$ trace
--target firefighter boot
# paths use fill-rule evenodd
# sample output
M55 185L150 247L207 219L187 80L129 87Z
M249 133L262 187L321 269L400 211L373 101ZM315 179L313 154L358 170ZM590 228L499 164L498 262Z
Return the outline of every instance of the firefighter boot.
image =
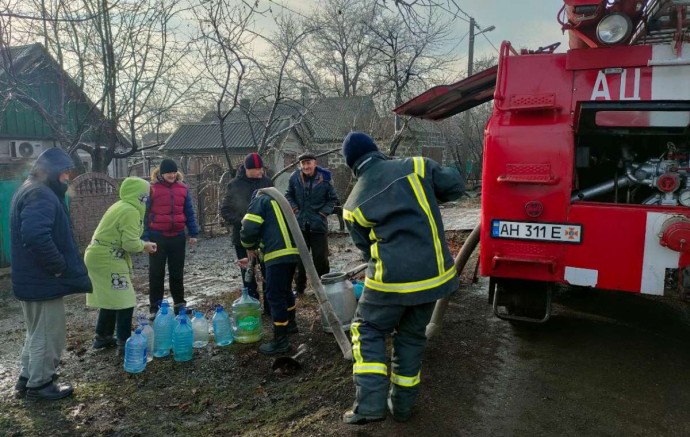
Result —
M288 311L288 318L287 333L290 334L295 334L299 332L299 331L295 318L296 314L296 310L293 308L293 309Z
M266 355L270 355L283 354L288 352L290 348L288 337L287 326L274 326L274 339L267 343L262 344L259 348L260 352Z
M405 422L409 421L412 415L413 406L416 400L418 392L418 386L410 387L402 387L392 383L387 402L388 408L395 421L400 422Z

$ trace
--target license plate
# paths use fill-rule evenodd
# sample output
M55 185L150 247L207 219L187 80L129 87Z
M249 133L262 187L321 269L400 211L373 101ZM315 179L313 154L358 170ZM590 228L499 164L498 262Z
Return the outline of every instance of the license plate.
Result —
M497 238L545 241L569 243L581 243L582 235L582 225L572 224L538 223L497 220L492 220L492 226L491 233L492 237Z

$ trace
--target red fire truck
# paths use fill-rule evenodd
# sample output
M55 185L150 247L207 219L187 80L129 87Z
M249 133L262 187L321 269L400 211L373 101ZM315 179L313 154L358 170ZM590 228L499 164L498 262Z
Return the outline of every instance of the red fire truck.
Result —
M556 53L557 44L535 50L515 50L508 41L501 45L498 65L452 85L433 88L395 109L396 113L438 121L493 99L493 111L485 129L482 182L480 274L490 277L490 299L498 316L510 320L544 322L549 318L554 283L646 294L690 297L690 16L690 0L565 0L558 21L569 34L569 51Z

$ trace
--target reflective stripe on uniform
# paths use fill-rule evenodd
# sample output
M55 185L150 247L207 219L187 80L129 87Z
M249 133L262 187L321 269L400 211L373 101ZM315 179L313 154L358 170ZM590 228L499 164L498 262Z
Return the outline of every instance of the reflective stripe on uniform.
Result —
M289 255L299 255L299 252L297 248L285 248L287 249L282 249L264 254L264 261L269 261L276 258Z
M274 321L273 324L276 326L287 326L289 322L288 321L282 322L278 322Z
M375 261L374 279L378 281L382 281L383 275L383 268L382 261L379 254L378 244L378 240L374 232L374 228L372 227L369 235L370 241L374 242L370 245L370 253L371 259Z
M421 207L427 216L431 229L439 275L443 274L444 268L444 259L441 242L439 238L438 230L427 198L420 180L417 175L409 175L408 178L417 199Z
M365 286L368 288L384 292L410 293L425 290L431 288L437 287L451 280L457 273L454 264L452 267L441 275L421 281L402 283L385 283L374 280L370 278L365 278Z
M289 249L293 247L290 239L290 235L287 228L283 215L278 204L275 200L271 200L270 202L272 206L285 244L285 247Z
M353 374L381 374L387 376L388 373L386 364L373 362L369 363L365 362L363 363L355 363L353 366Z
M258 215L246 213L242 220L247 220L252 221L257 223L262 224L264 223L264 219L260 216Z
M413 157L414 169L414 173L418 175L422 178L426 177L425 176L425 163L423 158L421 157L415 157L414 159Z
M290 311L294 311L296 309L296 305L292 305L294 306L287 308L288 313Z
M416 375L412 377L402 376L391 372L390 378L391 382L399 386L406 387L412 387L420 383L420 372Z
M354 222L355 221L351 211L347 210L343 208L343 219L350 222Z
M361 348L359 326L362 324L358 322L351 323L352 351L354 360L353 369L353 374L362 374L371 373L387 375L387 367L385 363L369 362L364 362L361 352Z
M374 227L375 224L372 222L370 222L364 217L362 212L360 208L356 208L352 213L352 214L354 218L357 222L359 224L363 227L368 228Z

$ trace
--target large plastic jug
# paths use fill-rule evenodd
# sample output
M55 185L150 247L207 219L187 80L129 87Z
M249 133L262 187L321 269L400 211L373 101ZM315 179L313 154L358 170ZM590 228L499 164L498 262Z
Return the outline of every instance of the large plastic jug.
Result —
M169 308L168 309L169 312L170 310L170 305L167 299L163 299L161 302L158 310L155 317L157 317L161 314L163 307Z
M137 328L134 333L126 342L125 346L124 369L130 373L140 373L145 369L147 361L147 346L148 342L146 338L141 335L141 330Z
M209 340L209 327L208 322L204 316L201 312L197 311L194 316L192 320L192 327L194 338L193 348L203 348L208 344Z
M153 329L145 317L140 317L139 324L139 329L141 330L141 334L147 339L147 363L153 360L154 339L155 335Z
M342 272L324 274L321 278L325 293L341 323L344 331L348 331L357 306L352 284L347 278L347 274ZM330 333L332 330L322 310L321 312L321 318L324 331Z
M187 322L187 318L179 318L179 322L175 329L173 335L173 350L174 360L179 362L192 360L193 354L193 333L191 325Z
M251 343L261 341L263 333L261 321L261 310L259 301L248 295L248 290L246 287L242 289L242 296L232 303L232 321L233 333L235 340L241 343Z
M234 340L230 320L228 314L223 309L222 305L218 305L216 309L216 313L213 318L212 321L214 337L214 341L217 346L226 346L232 344Z
M154 329L154 348L153 355L157 358L165 357L169 355L172 344L172 337L175 319L172 313L168 312L169 308L166 306L162 306L160 314L155 318L153 327Z

